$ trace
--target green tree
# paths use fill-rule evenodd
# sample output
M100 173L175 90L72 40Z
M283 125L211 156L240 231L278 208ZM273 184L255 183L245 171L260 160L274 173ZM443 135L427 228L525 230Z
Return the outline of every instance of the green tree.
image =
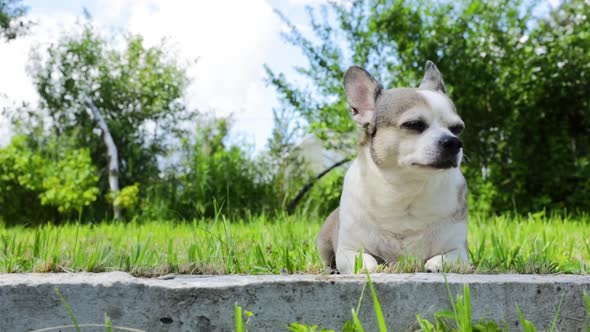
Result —
M73 137L79 148L87 148L94 163L99 170L99 187L102 194L101 206L96 208L98 218L107 201L105 197L110 190L115 197L119 192L119 184L123 187L137 183L147 185L157 180L159 172L157 158L164 155L172 132L177 130L178 122L189 114L182 99L188 81L184 65L179 64L165 45L146 47L141 36L130 35L123 38L110 40L97 33L89 21L80 26L80 32L64 34L58 42L49 46L46 57L43 52L36 52L32 58L30 71L40 97L39 112L46 112L50 119L50 131L57 136ZM119 217L120 208L113 204L115 217ZM115 46L120 40L123 48Z
M82 210L96 200L98 192L97 184L98 176L87 149L71 149L67 141L59 142L51 138L46 144L45 148L41 151L34 148L35 143L28 137L21 135L15 135L10 144L0 150L0 217L7 224L25 223L38 224L58 217L58 213L67 218L72 217L75 212L80 219L82 215Z
M336 3L308 9L313 36L307 37L279 13L291 30L283 35L286 41L298 47L307 58L307 65L295 69L309 83L302 87L284 75L267 68L268 78L282 96L283 104L296 110L308 121L310 131L326 142L332 148L354 152L355 130L348 113L341 85L342 73L352 64L363 66L375 75L386 87L417 86L425 61L429 59L435 62L445 77L449 92L466 124L464 138L466 160L463 167L476 203L481 196L491 200L486 206L493 210L517 209L523 211L551 208L590 208L587 192L590 187L587 164L590 145L589 112L590 56L589 6L582 0L564 1L548 15L537 17L533 15L538 1L472 0L434 2L403 0L364 0L341 4Z
M27 8L21 4L21 0L0 0L0 37L10 41L26 31L30 23L23 19L23 16L27 13Z

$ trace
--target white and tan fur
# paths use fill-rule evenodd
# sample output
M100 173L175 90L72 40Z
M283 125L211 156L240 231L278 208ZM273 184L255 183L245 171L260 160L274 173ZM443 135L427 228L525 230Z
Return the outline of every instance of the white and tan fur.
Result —
M358 67L351 67L344 76L344 89L354 117L363 131L356 158L346 173L340 205L327 219L318 236L317 242L323 262L328 268L335 269L344 274L353 273L355 259L362 249L363 268L373 272L380 262L396 262L400 255L412 255L424 258L426 271L441 271L444 262L468 262L467 241L467 230L466 183L458 167L462 158L462 145L457 136L463 124L446 92L440 73L434 64L428 60L426 67L426 74L419 88L411 88L383 90L380 84L366 71ZM422 131L416 130L419 126L416 121L428 126Z

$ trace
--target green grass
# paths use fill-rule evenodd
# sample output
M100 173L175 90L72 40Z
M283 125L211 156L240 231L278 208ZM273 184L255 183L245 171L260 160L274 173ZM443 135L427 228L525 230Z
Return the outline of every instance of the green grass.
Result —
M96 272L119 270L141 276L152 276L171 273L214 274L268 274L291 273L319 273L323 271L314 240L322 220L293 216L283 216L272 219L266 216L254 216L230 221L222 217L212 220L198 220L189 222L137 221L126 223L105 222L96 224L71 224L56 226L48 224L40 227L0 227L0 272L33 272L87 271ZM590 221L587 215L567 218L557 216L547 217L542 213L523 217L500 216L487 218L472 216L469 225L469 243L473 270L459 270L480 273L512 272L521 273L588 273L590 257ZM417 258L407 257L384 269L390 272L423 272L423 262Z

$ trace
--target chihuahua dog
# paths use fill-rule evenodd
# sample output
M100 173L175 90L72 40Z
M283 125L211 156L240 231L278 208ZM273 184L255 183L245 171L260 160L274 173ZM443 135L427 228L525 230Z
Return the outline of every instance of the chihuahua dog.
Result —
M384 90L381 84L364 69L354 66L347 70L343 79L345 94L354 119L362 129L357 158L352 163L345 176L340 206L329 215L319 233L317 242L322 260L326 267L344 274L353 273L357 256L362 255L362 267L373 272L381 262L394 263L402 254L420 257L425 263L425 269L430 272L441 272L444 263L468 262L467 239L467 225L466 182L459 168L463 155L462 142L458 137L464 128L464 124L447 94L442 77L437 67L431 61L427 61L424 78L418 88L397 88Z

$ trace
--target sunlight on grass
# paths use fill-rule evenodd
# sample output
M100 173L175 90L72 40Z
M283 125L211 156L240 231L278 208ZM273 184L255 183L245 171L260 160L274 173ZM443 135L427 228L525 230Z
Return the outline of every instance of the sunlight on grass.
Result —
M126 271L139 276L153 276L171 273L202 274L248 274L319 273L323 271L314 240L322 220L293 216L283 216L272 219L264 215L230 221L224 218L178 222L159 221L107 222L92 224L45 225L37 227L0 227L0 272L47 272L80 271L100 272L117 270ZM469 226L469 244L472 267L451 267L446 271L463 273L470 272L482 273L499 272L532 273L572 273L587 274L590 257L590 224L587 216L566 219L559 216L546 217L542 214L525 217L500 216L488 218L472 216ZM403 257L396 263L383 268L383 272L423 272L423 261L414 257Z

